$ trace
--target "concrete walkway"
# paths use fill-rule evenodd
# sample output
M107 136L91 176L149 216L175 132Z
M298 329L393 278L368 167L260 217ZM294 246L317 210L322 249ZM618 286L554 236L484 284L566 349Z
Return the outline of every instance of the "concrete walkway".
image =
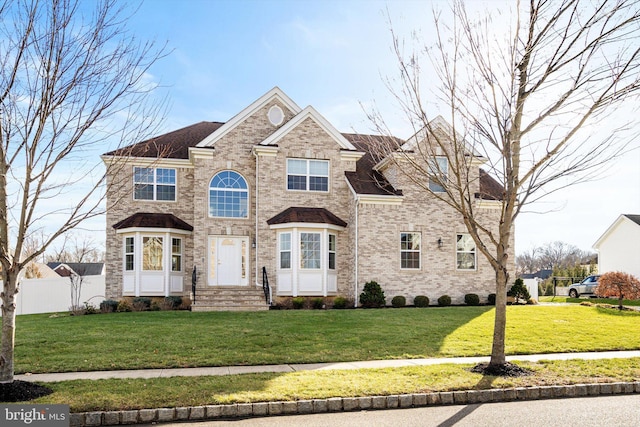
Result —
M152 378L186 376L213 376L268 372L283 373L312 370L341 370L375 368L389 368L409 366L421 366L451 363L462 364L475 364L489 361L489 356L483 357L467 357L445 358L415 359L381 360L328 363L240 366L156 369L104 371L57 373L16 375L15 379L19 380L45 382L52 382L82 379L95 380L113 378ZM582 359L586 360L640 357L640 351L609 351L607 352L561 353L507 356L507 361L526 361Z

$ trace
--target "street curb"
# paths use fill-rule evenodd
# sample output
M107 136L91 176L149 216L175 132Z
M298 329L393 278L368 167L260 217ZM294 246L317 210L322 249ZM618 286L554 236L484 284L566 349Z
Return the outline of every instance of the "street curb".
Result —
M259 417L278 415L295 415L350 411L423 407L430 406L476 404L497 402L533 400L640 393L640 381L632 382L598 383L557 386L522 387L515 388L424 393L381 396L355 397L248 403L170 408L147 409L120 411L103 411L74 413L70 413L70 427L85 427L207 420Z

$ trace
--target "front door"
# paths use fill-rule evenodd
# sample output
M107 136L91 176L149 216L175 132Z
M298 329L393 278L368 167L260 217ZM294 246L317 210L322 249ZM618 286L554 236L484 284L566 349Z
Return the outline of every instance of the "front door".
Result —
M210 286L245 286L249 283L247 275L248 269L247 263L248 259L248 237L209 236L209 278L208 282Z

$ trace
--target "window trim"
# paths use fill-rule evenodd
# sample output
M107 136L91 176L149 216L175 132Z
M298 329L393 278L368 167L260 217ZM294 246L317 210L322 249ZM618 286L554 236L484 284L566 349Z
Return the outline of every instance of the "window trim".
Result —
M171 236L171 273L179 273L183 271L183 265L182 261L183 255L183 245L182 238ZM174 269L174 260L176 256L179 261L179 269ZM174 251L174 241L179 241L179 251L177 252Z
M327 250L328 257L327 264L327 269L330 271L337 271L337 235L332 233L328 233ZM332 265L332 254L333 256L333 268ZM333 250L332 247L332 242L333 244Z
M286 158L286 180L285 184L287 191L299 191L319 193L329 193L331 181L330 178L330 161L322 159ZM306 171L304 175L298 174L293 174L289 172L290 167L289 164L292 160L299 161L304 161L306 164ZM312 177L326 178L327 182L327 190L314 190L310 189L310 181ZM310 167L311 162L317 162L326 164L327 168L327 176L321 175L311 174ZM303 189L289 188L289 177L291 176L305 177L305 188Z
M456 256L455 263L456 267L456 271L462 271L460 272L469 271L477 271L478 266L477 261L477 246L475 242L469 233L456 233L456 245L455 250ZM460 268L459 265L458 254L472 254L473 256L474 265L473 268ZM461 236L468 236L474 242L474 247L472 251L459 250L458 245L460 235Z
M159 167L133 166L133 199L136 201L171 202L177 202L177 171L175 168ZM143 198L136 198L136 185L140 185L151 186L153 191L153 195L151 199ZM144 182L136 182L136 174L137 170L143 170L145 169L153 171L152 180L150 183ZM170 184L158 182L158 170L162 170L173 171L173 183ZM173 187L173 199L158 199L158 186Z
M441 180L443 184L448 182L449 168L448 162L448 158L444 156L436 156L429 160L428 167L428 171L429 175L441 176ZM428 184L430 190L435 193L446 193L446 186L435 182L430 176ZM439 160L444 161L444 165L438 165Z
M282 232L278 234L278 270L292 270L292 232ZM282 253L288 253L289 255L288 263L288 267L282 267ZM289 245L288 249L283 249L283 242L282 237L286 235L290 238L288 241Z
M250 215L250 208L249 187L248 183L246 179L243 175L236 171L227 169L216 172L209 182L208 191L208 218L219 218L242 219L248 219ZM212 209L212 190L221 191L226 191L233 192L242 193L246 194L246 207L245 216L224 216L214 215ZM217 187L213 188L212 185L213 180L219 175L226 172L231 172L238 175L239 178L243 181L246 188L242 189L229 188L225 188Z
M411 231L413 232L400 232L400 269L403 270L413 271L417 271L422 269L422 254L421 250L422 246L421 242L422 240L422 232ZM413 249L403 249L402 244L403 246L403 235L415 235L419 236L418 248L417 250ZM403 256L402 258L403 253L418 253L418 267L409 267L403 266Z
M124 236L124 243L123 247L124 251L123 264L123 272L135 272L136 268L135 262L136 260L135 253L136 251L135 236ZM129 239L131 242L131 252L127 251L128 247L128 243ZM128 257L131 257L131 268L128 268Z

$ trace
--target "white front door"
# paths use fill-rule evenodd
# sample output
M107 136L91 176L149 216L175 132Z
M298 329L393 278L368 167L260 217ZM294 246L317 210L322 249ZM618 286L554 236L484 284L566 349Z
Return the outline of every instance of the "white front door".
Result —
M248 280L247 276L248 268L247 264L248 258L248 237L209 236L209 278L208 282L210 286L244 286L248 284Z

